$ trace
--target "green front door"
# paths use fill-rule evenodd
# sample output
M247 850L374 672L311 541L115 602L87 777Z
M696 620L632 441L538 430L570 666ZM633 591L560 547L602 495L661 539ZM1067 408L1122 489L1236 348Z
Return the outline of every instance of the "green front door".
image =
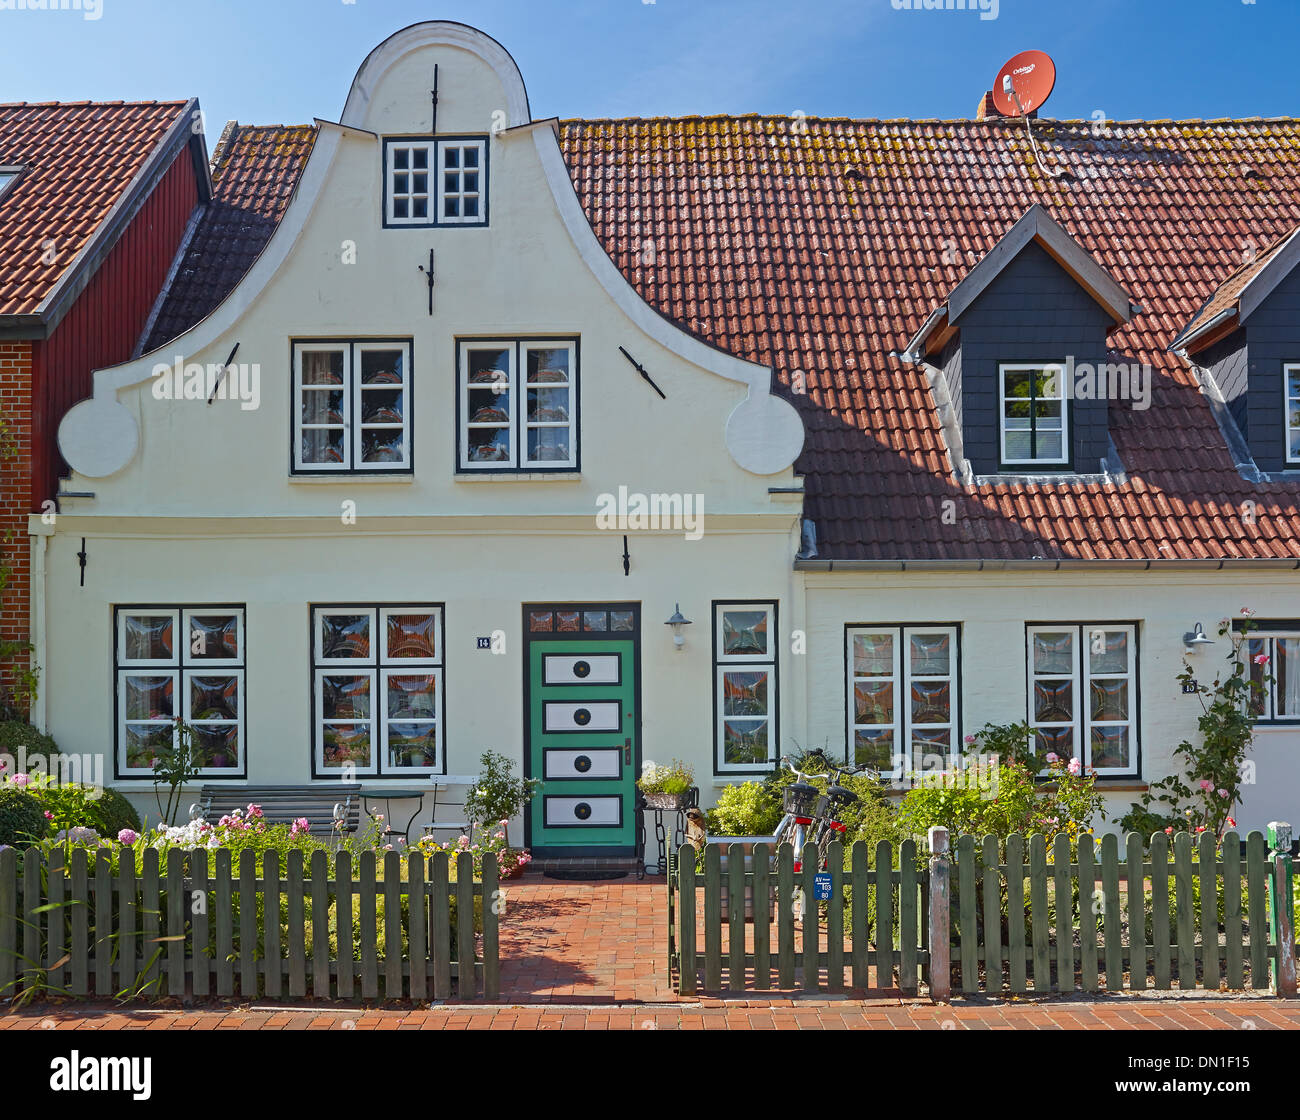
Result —
M608 632L580 632L569 634L528 634L527 699L529 773L543 779L543 787L532 803L529 821L529 846L540 856L635 854L634 784L638 765L637 652L635 633L623 638Z

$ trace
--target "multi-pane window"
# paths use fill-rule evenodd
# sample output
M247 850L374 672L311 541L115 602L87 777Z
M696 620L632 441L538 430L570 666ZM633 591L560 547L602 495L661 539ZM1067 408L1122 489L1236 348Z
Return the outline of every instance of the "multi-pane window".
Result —
M459 341L458 346L459 387L459 468L463 471L576 469L578 465L577 387L578 345L576 339L557 340Z
M718 773L768 768L776 758L777 654L776 603L770 602L713 603L715 682L715 736L716 766Z
M313 772L317 777L342 774L394 776L446 771L443 727L441 606L361 606L319 606L312 609L314 745Z
M154 606L118 608L115 612L115 658L118 776L149 778L161 753L179 745L180 723L189 725L202 776L239 777L246 775L244 731L245 696L244 608L223 606L205 607Z
M1250 678L1258 687L1251 699L1253 713L1262 721L1275 722L1300 721L1300 631L1272 631L1262 628L1251 632L1243 644Z
M1003 363L999 368L1001 403L1001 460L1004 465L1047 464L1067 464L1069 460L1068 418L1067 403L1064 397L1064 368L1055 365Z
M407 341L294 342L293 346L294 386L294 471L301 473L348 471L408 471L411 467L411 344Z
M1285 419L1286 459L1287 463L1300 463L1300 363L1285 365L1283 370Z
M1044 624L1027 626L1029 709L1029 723L1035 734L1035 749L1042 755L1051 752L1065 759L1078 758L1084 767L1094 767L1099 774L1136 774L1138 761L1136 627L1125 624Z
M458 138L398 138L385 140L385 225L394 226L482 225L487 223L487 141L482 137Z
M958 632L955 626L921 625L913 626L853 626L846 628L850 762L867 766L900 780L913 773L946 768L958 753Z

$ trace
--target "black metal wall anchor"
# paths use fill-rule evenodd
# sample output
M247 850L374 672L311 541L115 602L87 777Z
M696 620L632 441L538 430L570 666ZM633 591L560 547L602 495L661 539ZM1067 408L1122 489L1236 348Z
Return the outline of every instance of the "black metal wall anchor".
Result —
M628 548L628 536L624 533L623 540L624 547L623 556L623 567L625 576L630 575L630 554Z
M80 569L80 586L84 587L85 573L88 555L86 549L86 538L81 538L81 550L77 553Z
M427 271L423 265L417 266L419 271L425 274L428 287L428 312L431 317L433 314L433 302L435 278L434 271L434 249L430 247L429 254L429 262Z
M645 368L635 359L630 354L624 347L620 346L619 350L638 372L643 379L649 384L662 399L666 399L666 395L652 379Z
M210 395L207 401L207 405L211 405L217 397L220 386L226 374L227 369L236 356L240 343L236 342L214 380L214 384Z

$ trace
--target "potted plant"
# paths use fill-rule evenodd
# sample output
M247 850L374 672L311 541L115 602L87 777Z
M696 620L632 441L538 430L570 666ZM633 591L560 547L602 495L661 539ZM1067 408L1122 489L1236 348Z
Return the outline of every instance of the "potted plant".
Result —
M540 779L515 777L513 762L501 754L489 751L480 756L481 772L466 799L465 807L468 818L479 830L484 830L496 822L507 822L521 813L524 806L532 797L541 783ZM508 833L508 825L502 824L501 829Z
M666 765L657 765L651 761L644 763L642 775L637 784L643 795L646 806L653 809L680 810L689 804L694 783L693 768L680 760L675 759Z

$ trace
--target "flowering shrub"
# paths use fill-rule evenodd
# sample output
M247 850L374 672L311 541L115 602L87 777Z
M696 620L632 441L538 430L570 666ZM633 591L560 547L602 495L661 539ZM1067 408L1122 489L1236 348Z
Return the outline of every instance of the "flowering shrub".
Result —
M453 858L463 852L472 856L475 876L481 876L484 857L490 853L496 855L499 874L503 876L527 865L533 857L525 850L509 848L507 834L508 819L500 819L497 827L486 840L479 843L472 842L469 836L463 835L455 839L441 842L429 836L423 837L416 846L423 855L430 856L437 852L445 852ZM451 862L454 869L455 858Z
M678 759L673 759L668 765L657 765L652 761L646 761L643 766L642 774L637 784L643 793L677 795L684 794L692 788L694 781L694 772L692 767Z

